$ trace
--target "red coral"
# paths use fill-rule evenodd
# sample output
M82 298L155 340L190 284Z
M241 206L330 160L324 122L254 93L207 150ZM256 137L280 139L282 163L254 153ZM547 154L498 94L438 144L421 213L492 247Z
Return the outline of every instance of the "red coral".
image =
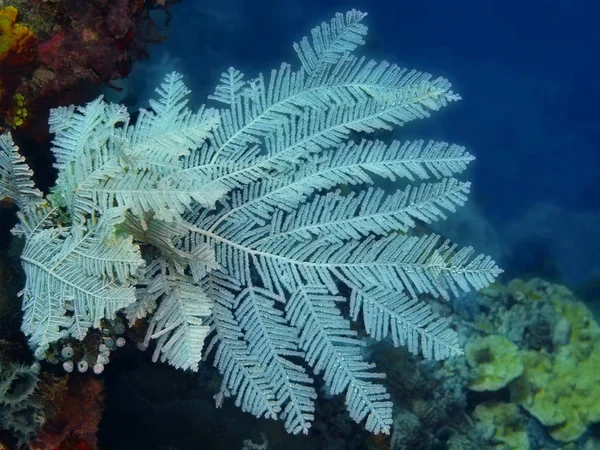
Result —
M54 60L58 57L62 42L65 37L65 31L60 31L55 34L49 39L41 43L38 47L38 53L40 60L40 62L48 66L52 65Z
M69 13L73 23L77 23L77 26L66 27L39 46L39 61L54 73L53 81L43 86L41 95L48 95L74 85L81 80L87 79L96 82L105 82L112 79L120 78L123 73L129 71L133 58L130 53L131 41L129 47L122 45L122 41L129 31L135 27L134 19L128 7L128 0L120 0L107 6L107 9L85 7L74 5ZM122 70L123 65L127 67L126 71Z

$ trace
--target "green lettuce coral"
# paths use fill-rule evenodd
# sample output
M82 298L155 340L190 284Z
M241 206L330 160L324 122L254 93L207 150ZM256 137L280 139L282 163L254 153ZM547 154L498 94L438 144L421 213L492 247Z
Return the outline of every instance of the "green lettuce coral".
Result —
M587 307L566 287L549 283L540 279L533 279L526 282L517 279L505 286L498 286L484 290L481 302L487 302L491 312L484 317L482 330L493 329L495 334L475 338L465 346L465 353L470 366L471 381L469 388L475 391L496 391L508 386L511 394L511 404L522 408L546 427L551 437L560 442L578 445L581 438L591 425L600 422L600 327ZM474 413L475 419L490 426L498 423L498 417L504 417L497 408L478 409Z
M530 443L522 417L517 406L513 403L495 402L485 402L476 407L473 414L477 422L477 428L485 438L495 443L494 448L506 450L529 450Z
M522 374L524 369L520 354L519 349L515 344L504 337L499 335L490 335L469 342L465 348L465 353L467 361L472 368L471 374L472 379L468 387L474 391L496 391L506 386Z
M600 355L600 328L594 320L590 311L580 302L564 301L556 296L552 301L555 310L570 322L571 328L569 341L551 353L530 351L522 351L522 358L525 370L523 376L511 386L512 398L548 428L551 436L560 442L570 442L579 439L587 429L589 425L600 421Z

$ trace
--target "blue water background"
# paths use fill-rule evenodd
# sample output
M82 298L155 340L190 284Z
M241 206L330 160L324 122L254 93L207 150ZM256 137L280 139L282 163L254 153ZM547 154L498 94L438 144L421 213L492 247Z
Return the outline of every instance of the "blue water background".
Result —
M598 62L600 57L600 7L597 2L560 0L494 0L449 2L440 0L388 1L212 0L187 0L173 7L168 42L151 48L149 61L138 63L127 83L125 93L143 105L164 74L171 69L181 71L193 93L193 104L200 105L213 90L221 72L231 65L245 72L249 78L278 66L282 61L298 64L291 45L321 21L329 20L335 12L355 8L368 12L369 33L363 54L449 78L464 100L436 114L429 120L411 123L395 134L399 138L437 138L466 145L478 158L466 177L474 183L470 205L446 223L434 228L464 245L471 244L495 257L511 276L533 274L555 276L575 286L587 280L600 265L600 147Z

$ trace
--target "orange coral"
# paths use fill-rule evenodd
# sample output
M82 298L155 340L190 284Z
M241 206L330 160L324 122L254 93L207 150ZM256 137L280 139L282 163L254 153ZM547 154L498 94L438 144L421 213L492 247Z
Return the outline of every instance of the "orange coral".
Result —
M18 10L11 6L0 8L0 61L7 59L11 53L15 55L19 55L28 53L35 39L34 35L26 26L16 23L18 15Z

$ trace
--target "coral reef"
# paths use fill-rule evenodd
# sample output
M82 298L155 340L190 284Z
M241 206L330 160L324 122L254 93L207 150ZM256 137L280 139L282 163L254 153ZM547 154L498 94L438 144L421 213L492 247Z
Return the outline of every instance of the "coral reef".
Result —
M546 353L531 351L521 352L525 368L524 376L511 387L514 400L548 428L550 435L555 439L562 442L570 442L579 439L593 423L600 422L600 329L585 306L580 303L555 299L553 305L558 313L568 320L571 330L568 342L558 346L554 352Z
M15 408L20 404L28 400L33 393L37 385L38 379L37 373L29 367L21 366L11 365L4 369L0 381L0 403L10 408Z
M461 358L451 359L443 362L421 361L408 353L395 351L388 342L370 346L371 356L378 366L385 369L387 376L387 384L395 404L393 432L391 438L386 440L374 437L369 439L368 444L372 450L403 449L430 449L439 448L472 450L484 448L486 443L476 431L473 422L467 420L467 393L468 376Z
M96 93L86 93L86 82L104 83L123 78L130 72L134 60L146 57L145 47L147 42L157 42L164 39L149 14L152 9L163 9L169 15L167 8L176 0L161 2L133 0L95 0L87 2L76 0L63 0L48 2L20 0L8 0L0 10L0 128L36 128L47 119L47 110L59 103L87 100L87 96Z
M41 395L51 413L41 428L36 434L31 445L31 450L46 450L80 448L97 449L97 440L96 435L104 405L103 382L94 377L76 377L65 375L61 377L53 377L40 384Z
M485 337L480 338L470 341L465 348L465 355L468 362L473 369L472 374L472 379L469 385L470 389L476 391L495 391L504 387L523 373L524 369L523 363L519 354L519 348L513 342L499 335L490 335Z
M540 279L533 279L527 282L515 279L505 287L497 285L483 290L478 299L487 311L479 317L476 326L485 337L473 336L467 346L467 357L472 368L471 375L476 387L487 386L484 390L493 391L508 387L511 404L477 407L474 416L481 422L487 422L487 436L494 427L494 441L506 443L505 431L508 423L519 423L527 416L517 417L518 406L545 427L549 436L557 442L581 444L580 440L593 424L600 422L600 328L587 307L566 287L549 283ZM468 355L474 351L480 352L483 347L489 358L479 358ZM510 436L510 439L519 442L523 436ZM490 335L490 330L495 330L500 336ZM500 426L499 420L507 422Z
M484 402L475 408L473 415L477 422L477 427L481 434L492 442L495 448L506 450L530 450L530 444L524 421L516 405L512 403L496 402Z
M70 373L75 370L84 373L89 369L96 374L102 373L105 365L110 362L111 352L125 345L126 340L123 336L128 327L120 317L109 320L103 320L99 329L93 329L83 340L71 339L61 339L49 346L47 350L36 356L40 359L55 365L61 365L65 372Z
M25 353L22 347L19 352L12 352L12 346L2 345L0 349L0 428L10 432L12 446L6 448L23 448L27 445L30 450L96 450L96 434L104 403L102 382L92 377L55 376L47 372L40 372L41 366L36 362L29 366L15 362L14 357Z
M11 363L0 362L0 426L10 431L17 440L17 445L20 446L28 442L33 438L35 431L44 421L44 414L40 403L32 396L38 384L38 364L28 367Z
M23 63L29 60L33 57L33 48L36 40L30 29L26 26L17 22L18 10L12 6L7 6L0 9L0 62L15 66Z

